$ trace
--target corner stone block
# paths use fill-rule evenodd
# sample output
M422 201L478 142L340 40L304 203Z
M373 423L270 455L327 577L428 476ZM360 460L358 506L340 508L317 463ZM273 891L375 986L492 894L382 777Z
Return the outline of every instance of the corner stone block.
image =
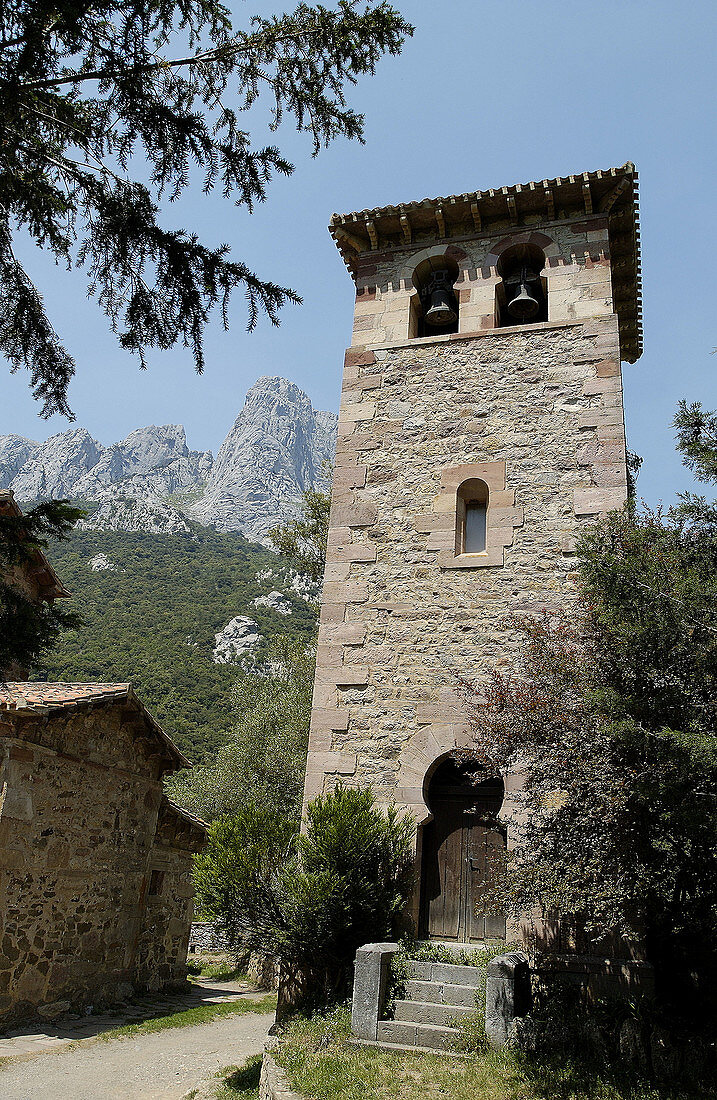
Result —
M623 509L626 499L626 493L624 488L613 489L597 488L589 488L587 489L577 489L573 490L574 504L574 511L576 515L591 515Z
M504 1047L513 1034L515 1018L527 1015L531 1006L530 971L528 957L518 950L493 959L487 968L486 989L485 1029L488 1042L495 1050Z
M358 950L356 954L352 1003L352 1033L355 1037L375 1041L378 1035L378 1022L383 1010L385 1000L390 962L399 949L399 944L387 942L368 944Z
M341 504L331 509L331 522L339 527L357 527L370 526L376 522L377 512L377 506L373 504Z

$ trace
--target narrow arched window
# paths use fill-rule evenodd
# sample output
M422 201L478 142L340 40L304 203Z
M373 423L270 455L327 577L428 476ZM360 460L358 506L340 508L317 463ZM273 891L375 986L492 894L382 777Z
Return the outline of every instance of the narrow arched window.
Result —
M458 488L457 504L456 554L472 554L485 553L487 549L488 499L489 494L487 484L479 479L469 479Z

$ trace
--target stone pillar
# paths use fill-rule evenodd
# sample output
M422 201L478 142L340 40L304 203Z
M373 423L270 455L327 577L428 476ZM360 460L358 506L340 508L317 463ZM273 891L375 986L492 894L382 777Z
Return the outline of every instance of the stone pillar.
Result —
M398 943L375 943L365 945L358 950L356 955L352 1007L352 1034L358 1038L376 1041L378 1032L378 1022L384 1007L390 962L399 949Z
M487 1039L492 1048L502 1048L513 1035L513 1026L515 1018L527 1014L531 1005L530 973L528 959L522 951L507 953L493 959L487 968L486 989L485 1027Z

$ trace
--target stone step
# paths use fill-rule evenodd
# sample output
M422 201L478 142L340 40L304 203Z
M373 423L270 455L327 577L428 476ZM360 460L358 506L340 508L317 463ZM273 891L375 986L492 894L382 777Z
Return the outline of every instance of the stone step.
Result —
M407 1000L451 1005L456 1006L467 1006L473 1009L476 1005L476 995L480 992L476 987L412 979L405 981L405 995Z
M395 1021L409 1022L447 1027L453 1027L455 1021L472 1016L475 1009L468 1007L434 1003L428 1003L410 1000L396 1000L395 1005Z
M409 977L415 979L477 988L482 985L485 973L483 969L477 967L416 960L407 960L407 968Z
M457 1037L457 1030L448 1027L393 1020L389 1021L379 1021L377 1038L379 1042L389 1043L405 1047L420 1047L446 1050L451 1049Z

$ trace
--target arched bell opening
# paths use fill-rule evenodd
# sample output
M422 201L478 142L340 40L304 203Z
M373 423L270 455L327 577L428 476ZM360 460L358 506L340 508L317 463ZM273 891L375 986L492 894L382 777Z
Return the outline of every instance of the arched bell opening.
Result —
M454 288L459 272L458 265L454 260L444 256L425 258L413 272L412 281L417 293L413 306L414 315L411 319L412 337L423 337L455 333L459 332L459 303Z
M423 795L432 817L422 826L421 849L421 875L420 934L427 938L459 942L478 942L506 938L506 915L496 909L491 893L505 873L506 831L498 817L505 795L502 777L486 775L482 778L475 765L449 757L443 760L427 779Z
M548 320L547 280L541 275L546 263L544 252L537 245L524 243L509 247L502 252L498 261L497 270L501 280L496 287L496 316L498 327L535 323Z

